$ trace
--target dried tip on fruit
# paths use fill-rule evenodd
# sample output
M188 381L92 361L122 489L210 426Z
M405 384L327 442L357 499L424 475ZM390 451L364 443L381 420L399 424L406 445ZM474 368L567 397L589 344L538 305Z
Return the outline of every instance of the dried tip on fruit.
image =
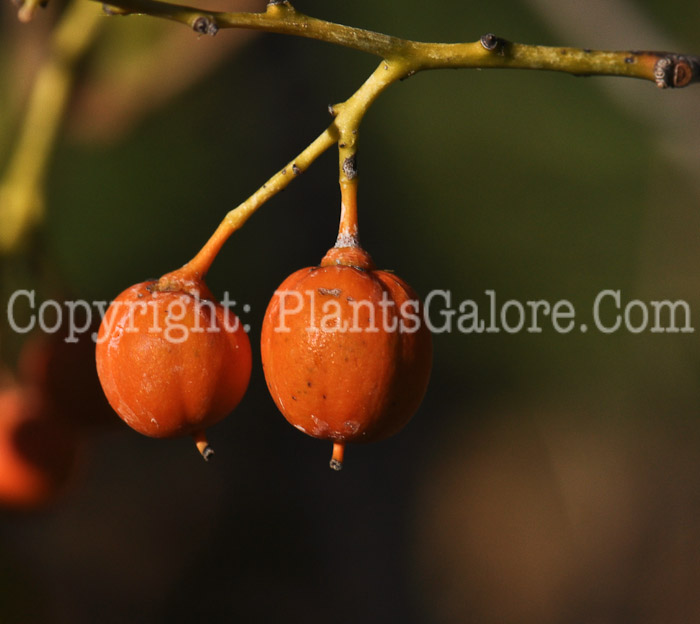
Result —
M204 431L193 434L194 439L198 450L204 459L205 461L209 461L212 456L214 455L214 451L209 444L207 440Z
M344 452L345 446L343 442L333 442L333 449L332 458L329 464L332 470L339 471L342 469L343 465Z

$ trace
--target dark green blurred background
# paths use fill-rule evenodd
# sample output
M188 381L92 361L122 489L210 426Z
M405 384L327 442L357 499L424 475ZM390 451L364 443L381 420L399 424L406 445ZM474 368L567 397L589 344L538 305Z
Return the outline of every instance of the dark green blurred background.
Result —
M332 150L250 220L228 243L209 274L212 291L249 305L255 369L248 394L234 414L209 432L217 461L205 466L188 440L164 442L146 439L124 428L92 439L76 485L54 509L34 515L0 514L0 622L88 623L230 621L531 623L700 622L700 345L696 334L557 333L547 324L542 334L435 334L432 382L420 411L402 433L383 443L349 448L342 474L327 469L331 445L303 436L286 423L268 396L259 361L259 329L268 299L278 284L295 269L317 263L334 241L338 217L337 154ZM700 87L664 93L651 83L534 72L461 70L424 73L394 86L373 106L361 128L360 218L363 243L379 266L395 270L425 297L433 288L450 291L454 308L465 298L487 306L486 290L496 290L498 300L569 299L590 327L593 300L603 288L620 289L624 300L685 300L691 305L693 326L700 329ZM109 137L87 132L77 109L95 75L108 83L112 64L136 69L149 58L149 43L183 27L137 17L109 20L104 45L85 65L74 109L55 155L48 185L49 213L39 243L66 292L90 300L108 300L133 283L165 273L189 261L223 216L306 146L329 122L327 105L349 97L376 65L377 59L318 42L261 34L236 47L237 32L222 31L211 41L186 32L179 52L185 58L189 46L231 45L231 51L215 68L152 112L141 111ZM659 49L700 54L700 4L688 0L439 2L298 1L297 9L318 17L420 40L471 41L488 32L519 42L615 49ZM1 24L6 49L24 30L6 9ZM10 94L18 78L7 60L2 63L2 90ZM0 155L6 161L15 122L7 112Z

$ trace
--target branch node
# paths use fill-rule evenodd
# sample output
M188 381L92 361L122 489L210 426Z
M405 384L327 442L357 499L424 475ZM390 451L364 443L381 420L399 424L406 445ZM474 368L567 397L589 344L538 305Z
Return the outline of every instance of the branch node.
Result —
M487 33L481 37L480 42L483 47L488 51L503 55L505 46L507 41L503 39L498 37L492 33Z
M694 57L688 57L676 54L667 54L658 59L654 67L654 78L656 83L659 88L681 88L686 86L691 83L700 79L700 62Z
M269 0L267 4L267 11L273 11L277 12L279 17L279 11L284 11L288 13L294 13L295 10L291 3L287 0Z
M215 36L219 29L214 18L210 16L205 16L203 15L196 18L192 24L192 29L196 32L204 35Z

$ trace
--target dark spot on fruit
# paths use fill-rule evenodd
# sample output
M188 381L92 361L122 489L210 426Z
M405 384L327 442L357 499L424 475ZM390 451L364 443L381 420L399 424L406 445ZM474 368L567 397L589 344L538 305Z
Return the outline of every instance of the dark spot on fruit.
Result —
M307 381L307 387L311 387L312 385L311 381Z
M291 396L292 400L297 401L297 398L293 395Z

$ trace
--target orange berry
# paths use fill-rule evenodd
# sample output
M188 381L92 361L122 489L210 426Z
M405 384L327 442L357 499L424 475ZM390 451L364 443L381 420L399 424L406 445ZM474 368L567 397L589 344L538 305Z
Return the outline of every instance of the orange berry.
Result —
M341 469L345 442L368 442L384 439L399 431L411 418L423 398L429 378L432 360L431 334L423 321L421 305L415 292L402 280L391 272L376 270L369 255L358 246L331 248L319 266L302 269L289 276L276 291L267 309L262 327L261 352L266 381L274 401L287 420L298 429L314 437L334 441L334 451L331 467Z
M165 438L192 435L205 458L211 453L204 437L204 429L221 420L239 404L247 388L251 372L251 351L249 339L239 319L219 304L201 280L184 280L176 271L158 281L140 283L127 289L117 297L108 309L100 327L96 352L97 371L104 391L114 410L130 427L147 436Z

